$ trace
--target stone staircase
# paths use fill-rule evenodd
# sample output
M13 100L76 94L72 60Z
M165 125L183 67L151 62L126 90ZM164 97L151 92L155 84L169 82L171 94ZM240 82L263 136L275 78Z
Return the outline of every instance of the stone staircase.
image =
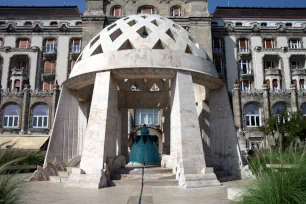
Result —
M223 170L221 166L213 166L214 172L216 174L217 178L221 183L231 181L236 180L238 179L234 176L230 175L229 171L225 170Z
M50 176L50 182L55 183L66 183L66 180L67 182L69 176L72 172L72 167L67 167L67 171L58 171L58 175L56 176Z
M154 167L150 168L145 168L144 171L144 185L147 186L178 186L178 182L175 178L175 175L172 174L172 169L159 167ZM112 180L107 184L110 186L140 186L142 182L142 168L139 168L127 167L123 169L117 169L113 172L112 176Z

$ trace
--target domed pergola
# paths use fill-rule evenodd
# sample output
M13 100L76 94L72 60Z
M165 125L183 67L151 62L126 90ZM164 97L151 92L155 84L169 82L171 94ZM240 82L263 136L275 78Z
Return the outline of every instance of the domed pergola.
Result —
M237 165L238 158L236 149L237 141L231 112L226 90L213 65L208 59L204 49L185 29L167 18L155 15L133 15L118 20L105 28L89 42L79 57L68 79L63 85L47 155L48 159L55 158L67 162L76 157L81 155L80 170L83 174L70 176L67 184L73 186L83 186L99 188L105 186L100 182L107 179L105 172L111 164L110 160L120 155L128 157L127 138L129 121L128 114L128 109L151 108L162 110L164 123L162 123L160 143L164 143L160 153L168 153L167 162L167 167L173 168L180 186L193 187L213 186L220 185L211 168L207 168L207 162L211 165L218 165L220 161L214 160L216 153L226 155L222 164L229 169ZM230 171L234 174L236 169Z

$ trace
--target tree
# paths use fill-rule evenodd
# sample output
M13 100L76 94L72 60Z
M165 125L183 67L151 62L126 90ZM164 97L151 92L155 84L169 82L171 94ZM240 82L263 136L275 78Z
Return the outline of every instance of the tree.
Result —
M265 121L264 125L260 127L260 131L264 133L266 135L270 135L274 137L274 139L277 134L282 134L282 143L283 149L285 149L290 146L290 145L294 140L299 139L304 142L306 138L306 120L305 120L303 115L300 111L291 113L284 109L283 110L279 112L279 114L273 116L267 120Z

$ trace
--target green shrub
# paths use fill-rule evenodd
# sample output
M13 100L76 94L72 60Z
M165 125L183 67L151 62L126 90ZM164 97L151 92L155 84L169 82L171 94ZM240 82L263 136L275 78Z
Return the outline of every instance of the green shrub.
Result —
M24 159L13 164L14 165L38 165L42 166L44 161L44 154L41 152L26 151L18 150L2 150L0 153L1 154L0 161L0 165L8 162L18 158L24 158Z
M10 161L9 162L0 164L0 203L9 204L15 204L24 203L22 202L23 194L23 182L22 180L17 178L15 174L10 174L6 173L5 168L6 167L22 161L24 158L21 157ZM4 161L5 156L6 155L0 152L0 161Z
M304 154L300 152L294 153L283 153L283 167L286 166L291 165L291 168L267 168L265 164L269 163L272 164L281 164L280 159L279 153L264 153L261 155L254 156L256 157L251 160L252 171L256 174L257 179L252 182L247 186L246 193L241 196L233 203L242 204L306 204L306 171L305 158Z

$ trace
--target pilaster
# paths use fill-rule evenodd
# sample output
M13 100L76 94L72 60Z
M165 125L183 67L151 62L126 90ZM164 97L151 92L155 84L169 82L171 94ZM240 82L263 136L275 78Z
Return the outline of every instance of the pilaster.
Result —
M270 96L268 86L269 85L265 84L262 87L263 93L263 97L264 105L263 109L264 119L266 120L270 118L271 117L270 106Z
M291 111L293 112L297 112L298 110L298 102L296 88L294 85L291 85L290 89L291 97Z
M30 85L26 84L24 89L23 92L24 93L23 100L22 114L21 129L20 134L24 134L28 127L29 108L30 100Z

